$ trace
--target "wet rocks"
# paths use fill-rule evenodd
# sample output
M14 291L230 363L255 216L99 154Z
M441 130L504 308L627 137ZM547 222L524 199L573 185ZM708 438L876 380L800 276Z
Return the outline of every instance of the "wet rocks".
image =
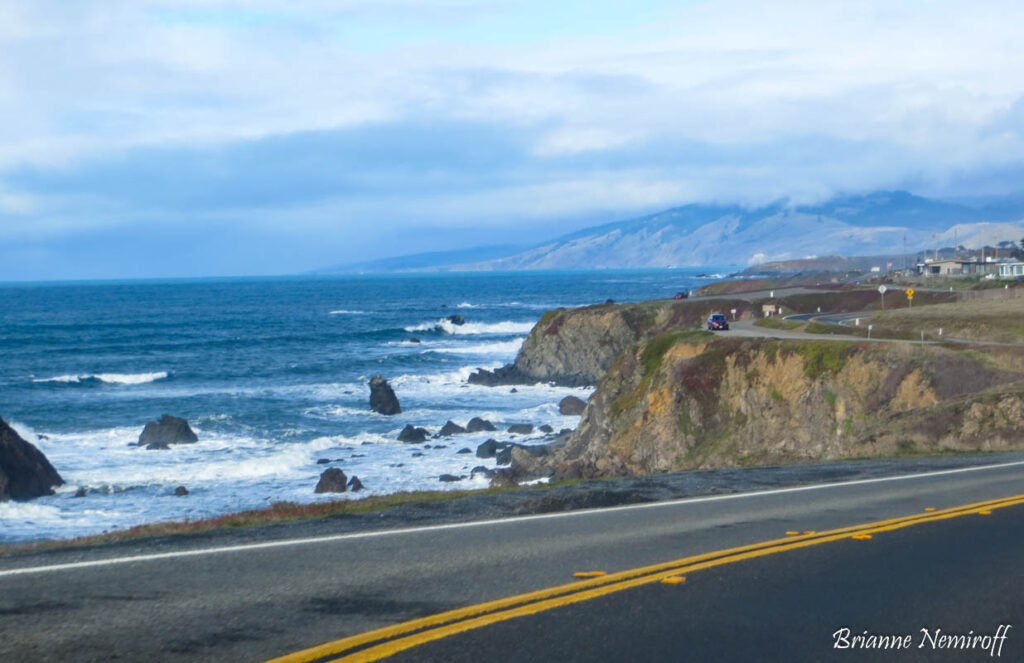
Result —
M533 433L534 428L532 424L524 423L518 423L510 425L507 431L508 433L525 435Z
M495 471L484 466L476 466L471 470L470 477L471 479L475 479L478 477L482 477L490 479L495 475Z
M79 487L73 497L76 498L82 498L86 497L87 493L87 489L84 487Z
M183 485L175 488L174 493L175 497L181 497L188 496L189 492L187 488Z
M468 454L473 453L471 449L467 447L465 447L460 449L455 453L460 454Z
M469 433L497 431L497 428L490 421L477 417L473 417L468 423L466 429Z
M347 487L349 491L354 492L358 492L364 489L364 485L357 475L353 475L348 482Z
M450 474L443 474L439 476L439 481L448 483L461 481L465 477L461 476L458 476Z
M347 491L348 478L342 470L338 468L329 468L322 473L316 487L314 492L318 494L323 493L341 493Z
M371 378L369 385L370 387L370 408L375 412L385 415L393 415L401 413L401 407L394 391L386 379L380 375L376 375Z
M418 344L422 342L420 338L414 337L410 337L407 342L414 344Z
M467 432L467 429L462 427L450 420L448 420L444 426L440 430L435 437L446 437L458 434L463 434Z
M465 319L460 315L456 314L456 315L447 316L446 319L454 325L461 326L465 325Z
M586 402L574 396L567 396L559 402L559 412L563 415L569 415L573 416L578 415L582 415L586 406Z
M550 425L546 424L539 426L538 430L546 434L550 434L553 433L553 429Z
M524 376L512 365L508 365L492 370L479 368L468 377L468 382L475 385L490 386L518 385L532 382Z
M411 424L407 424L398 435L397 439L402 442L411 444L422 443L427 439L429 434L427 430L423 428L415 427Z
M494 458L498 450L505 446L494 439L489 439L479 445L476 451L476 456L480 458Z
M332 461L331 460L327 458L321 458L316 461L318 465L328 464Z
M27 500L46 495L54 494L53 487L63 485L63 480L42 452L36 447L19 436L7 423L0 419L0 501L11 499L16 500Z
M167 414L163 414L158 421L151 421L146 424L137 442L137 446L144 446L148 450L166 450L173 444L189 444L198 442L198 437L185 419Z

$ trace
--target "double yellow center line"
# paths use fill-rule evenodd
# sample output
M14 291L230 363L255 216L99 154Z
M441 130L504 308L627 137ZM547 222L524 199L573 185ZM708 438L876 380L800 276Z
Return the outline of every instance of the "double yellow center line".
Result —
M319 663L329 661L350 663L379 660L415 646L499 622L585 601L646 584L658 582L666 577L845 539L867 540L874 534L972 514L987 514L993 510L1024 503L1024 494L1010 497L865 524L821 532L812 532L693 556L672 561L609 574L589 580L536 591L437 614L349 637L274 659L267 663Z

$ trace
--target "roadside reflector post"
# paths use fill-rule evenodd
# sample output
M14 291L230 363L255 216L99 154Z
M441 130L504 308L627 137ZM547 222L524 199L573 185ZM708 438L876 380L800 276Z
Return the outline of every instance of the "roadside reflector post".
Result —
M924 330L921 330L921 343L923 344L924 342L925 334Z
M943 334L943 328L939 328L938 331L938 335L940 338Z
M821 312L821 308L819 305L817 308L817 312L819 313Z
M855 326L859 326L860 324L860 318L856 318L855 321Z
M881 285L878 287L878 291L880 294L881 308L883 311L885 307L884 302L884 295L887 291L887 287L885 285Z
M868 336L869 340L871 338L871 334L873 327L874 326L869 324L868 327Z
M733 308L731 311L733 321L735 321L736 320L737 310L738 309Z

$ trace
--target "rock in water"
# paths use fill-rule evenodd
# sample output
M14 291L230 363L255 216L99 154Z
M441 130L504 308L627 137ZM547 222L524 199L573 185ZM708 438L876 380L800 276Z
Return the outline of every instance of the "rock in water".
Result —
M448 483L453 482L461 481L464 477L462 476L458 476L450 474L443 474L439 476L439 481Z
M567 396L559 402L559 410L562 415L582 415L586 405L584 401L574 396Z
M353 492L357 492L363 490L364 486L358 476L353 475L349 481L347 485L348 489Z
M380 375L374 375L370 381L370 409L384 415L393 415L401 413L401 408L398 400L390 384Z
M415 427L408 423L399 434L397 440L406 443L423 443L428 437L428 431L423 428Z
M64 484L63 480L44 455L35 446L21 438L7 423L0 419L0 502L10 499L19 500L26 500L41 496L53 494L52 488Z
M445 318L449 321L454 325L461 326L465 324L465 321L462 315L452 315Z
M467 432L467 430L450 420L448 420L435 437L445 437L457 434L462 434Z
M346 492L347 488L348 478L342 470L338 468L330 468L323 472L315 489L315 493L337 493Z
M190 491L184 486L179 486L175 488L174 495L178 497L188 496Z
M505 446L494 439L489 439L477 447L476 456L480 458L494 458L499 449Z
M479 417L473 417L468 423L466 429L469 433L473 433L485 431L495 431L497 430L493 423Z
M185 419L172 416L164 413L158 421L151 421L146 424L138 440L138 446L144 446L148 449L168 449L170 444L186 444L198 442L198 437Z
M518 434L522 435L531 434L534 429L533 425L526 423L516 423L518 424L513 424L509 427L507 432L514 434Z

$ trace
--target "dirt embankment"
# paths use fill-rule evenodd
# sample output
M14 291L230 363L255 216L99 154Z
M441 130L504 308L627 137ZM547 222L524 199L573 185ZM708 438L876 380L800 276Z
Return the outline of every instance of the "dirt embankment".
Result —
M621 354L589 402L580 426L566 446L554 455L546 468L557 478L629 475L702 468L817 461L849 458L1024 448L1024 349L989 349L1004 356L932 346L815 341L799 342L730 339L690 333L666 333Z

